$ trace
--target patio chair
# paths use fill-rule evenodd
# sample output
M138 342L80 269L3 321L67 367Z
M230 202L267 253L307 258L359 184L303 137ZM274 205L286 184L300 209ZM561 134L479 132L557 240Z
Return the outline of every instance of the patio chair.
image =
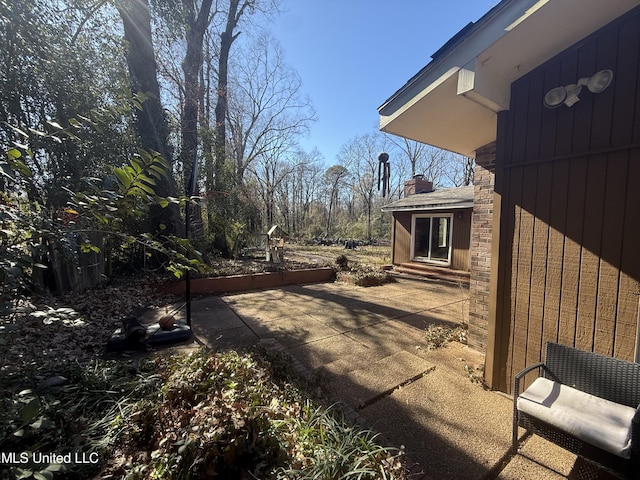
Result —
M512 448L513 454L517 453L519 447L518 432L519 426L558 445L597 466L628 478L639 478L640 466L640 371L640 364L605 356L550 342L546 346L545 361L527 367L515 376ZM520 383L525 374L538 370L538 377L524 392L520 393Z

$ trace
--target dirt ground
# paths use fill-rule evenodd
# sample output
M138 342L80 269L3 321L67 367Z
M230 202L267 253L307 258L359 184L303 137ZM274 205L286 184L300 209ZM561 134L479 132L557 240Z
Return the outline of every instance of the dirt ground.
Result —
M359 246L354 249L346 249L342 246L324 246L320 245L314 246L310 246L292 243L285 246L285 261L290 260L300 262L307 262L311 263L315 262L327 264L333 263L339 255L345 255L349 261L358 263L363 265L380 266L391 264L391 247L388 245L367 245Z
M349 267L361 267L378 269L391 263L391 253L390 246L378 245L367 245L359 246L354 249L346 249L340 245L306 245L298 243L285 243L282 262L266 261L266 252L254 250L236 259L229 259L219 258L209 263L213 271L206 276L220 276L302 269L336 265L336 259L342 255L346 256Z

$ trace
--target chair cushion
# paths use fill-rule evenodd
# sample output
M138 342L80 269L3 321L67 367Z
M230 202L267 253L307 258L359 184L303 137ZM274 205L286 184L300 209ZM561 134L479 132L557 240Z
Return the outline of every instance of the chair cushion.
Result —
M531 416L539 419L583 441L620 457L628 459L631 454L631 427L635 409L600 398L545 378L538 378L517 398L517 409Z

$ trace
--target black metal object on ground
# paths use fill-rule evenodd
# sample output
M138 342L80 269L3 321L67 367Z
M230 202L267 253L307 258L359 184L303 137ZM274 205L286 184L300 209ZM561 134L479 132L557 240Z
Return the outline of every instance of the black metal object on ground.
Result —
M158 322L148 325L142 325L136 317L127 317L123 322L123 327L116 330L110 339L107 343L107 350L113 352L117 352L141 350L150 347L179 343L189 340L192 336L192 332L191 327L183 322L175 322L170 329L163 329Z
M160 321L149 325L144 325L134 316L127 317L122 320L122 328L117 329L107 343L107 351L116 352L141 350L150 347L179 343L189 340L192 336L192 331L189 325L184 322L172 321L169 328L162 328L163 318L169 317L173 317L187 304L185 303L176 308L166 315L161 318Z

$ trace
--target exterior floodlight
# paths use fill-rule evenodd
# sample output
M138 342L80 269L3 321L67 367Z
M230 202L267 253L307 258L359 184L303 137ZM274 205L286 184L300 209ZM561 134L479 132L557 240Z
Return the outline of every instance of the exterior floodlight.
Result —
M608 69L597 72L587 81L587 87L590 92L595 94L600 93L606 89L611 83L613 79L613 71Z
M550 108L556 108L563 104L568 107L572 107L580 100L579 96L584 86L592 93L596 94L600 93L609 87L613 79L613 70L606 69L600 71L589 77L584 77L579 79L576 84L570 84L566 86L555 87L546 93L543 100L545 107Z
M556 87L551 90L545 95L544 100L544 105L548 108L555 108L561 105L565 100L567 96L567 93L564 87Z

